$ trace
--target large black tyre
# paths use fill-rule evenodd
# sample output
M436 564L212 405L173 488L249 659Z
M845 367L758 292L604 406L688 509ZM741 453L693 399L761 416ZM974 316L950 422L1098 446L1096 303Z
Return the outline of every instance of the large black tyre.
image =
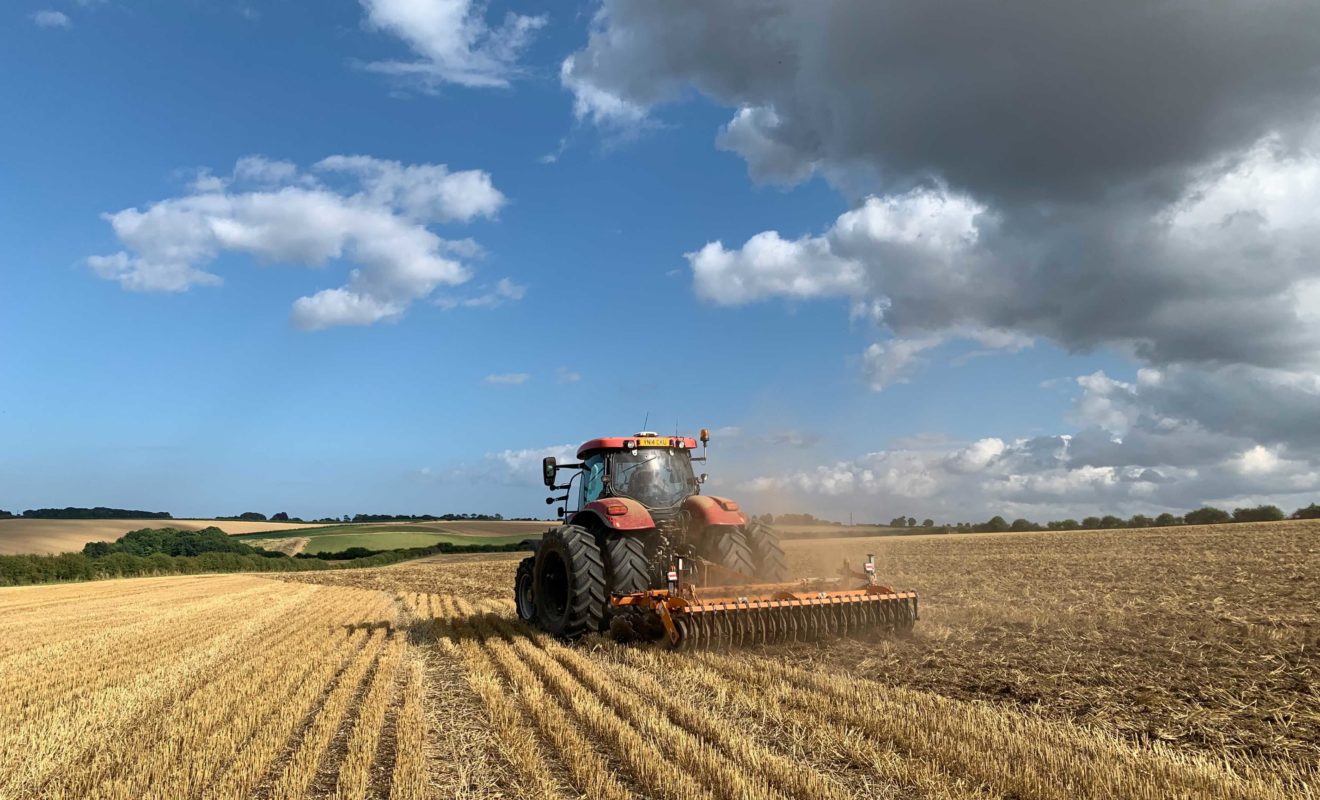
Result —
M628 594L645 591L651 587L651 577L650 562L647 556L647 543L644 533L616 533L606 536L606 571L608 592L615 594Z
M756 577L768 582L782 582L788 580L789 574L785 554L780 543L778 534L771 526L753 520L744 527L744 536L750 549Z
M719 525L709 527L705 530L702 551L705 558L749 578L755 576L755 568L751 552L743 532L739 527Z
M517 611L519 618L526 622L533 622L536 618L536 610L534 580L534 573L535 557L527 557L520 562L516 574L514 592Z
M537 555L533 578L535 590L537 619L539 626L551 634L571 640L590 632L601 630L604 623L608 599L604 561L595 537L587 529L574 525L565 525L545 533Z

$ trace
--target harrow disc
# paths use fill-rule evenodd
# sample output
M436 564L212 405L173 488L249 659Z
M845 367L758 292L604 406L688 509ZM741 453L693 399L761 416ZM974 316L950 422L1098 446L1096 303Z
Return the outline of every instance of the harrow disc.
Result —
M684 651L691 649L692 645L688 624L686 620L680 619L676 619L672 620L678 635L678 639L674 646L675 649Z
M689 605L674 613L674 622L679 640L676 646L681 649L712 649L737 648L755 645L815 641L837 637L869 637L886 634L903 635L912 629L916 616L915 600L907 597L862 595L803 599L736 601Z

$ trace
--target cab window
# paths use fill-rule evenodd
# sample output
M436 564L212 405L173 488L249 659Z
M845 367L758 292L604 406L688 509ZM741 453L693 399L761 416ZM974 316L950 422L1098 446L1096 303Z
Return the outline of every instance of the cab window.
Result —
M581 494L581 507L600 498L604 490L605 459L603 455L598 454L585 460L582 473Z

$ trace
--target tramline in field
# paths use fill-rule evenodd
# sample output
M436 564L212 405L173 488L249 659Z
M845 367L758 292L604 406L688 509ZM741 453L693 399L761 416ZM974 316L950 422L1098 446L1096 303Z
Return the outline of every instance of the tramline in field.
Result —
M519 617L567 640L600 630L619 640L663 641L673 648L733 646L885 632L906 633L917 619L917 594L878 583L873 556L857 571L845 564L837 580L790 580L778 536L770 526L748 519L734 500L699 494L706 476L694 474L692 462L703 462L709 432L701 429L702 457L693 456L696 439L640 432L630 437L603 437L585 442L576 453L580 463L560 464L551 456L542 461L545 486L566 494L546 499L565 503L558 510L565 523L530 542L536 554L520 562L515 580L515 596ZM566 483L558 483L561 470L574 471Z

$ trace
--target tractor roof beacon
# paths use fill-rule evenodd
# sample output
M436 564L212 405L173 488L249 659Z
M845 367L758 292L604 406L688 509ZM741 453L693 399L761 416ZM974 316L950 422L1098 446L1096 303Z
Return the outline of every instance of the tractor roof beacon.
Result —
M704 462L709 431L700 430L701 457L695 455L698 439L647 432L588 440L577 451L578 463L560 464L552 456L543 460L544 485L565 494L547 498L547 503L563 502L557 511L563 522L529 543L535 554L520 562L514 584L518 616L556 636L572 641L591 632L607 632L617 640L659 640L674 648L707 647L804 640L836 635L907 634L917 619L917 595L878 584L872 555L859 571L845 563L838 579L791 579L777 533L770 526L748 519L732 499L700 494L707 475L694 473L693 462ZM561 472L573 473L560 484Z

